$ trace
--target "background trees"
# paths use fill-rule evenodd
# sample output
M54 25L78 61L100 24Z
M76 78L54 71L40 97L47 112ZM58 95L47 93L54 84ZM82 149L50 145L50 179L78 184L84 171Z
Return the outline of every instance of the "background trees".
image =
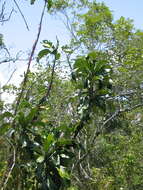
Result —
M11 86L3 86L2 92L7 91L16 94L15 101L9 105L1 100L0 133L1 149L0 153L1 157L0 169L1 183L1 189L17 189L19 190L36 189L48 190L73 189L117 190L121 189L128 190L139 190L143 188L142 174L143 172L142 158L143 154L141 148L143 144L142 139L142 50L142 40L143 32L135 29L131 20L123 17L116 21L113 21L113 17L108 7L103 3L99 3L95 1L54 1L48 0L44 5L37 37L34 44L28 63L27 70L23 77L23 81L19 87ZM71 42L65 46L60 46L58 39L55 44L47 40L42 43L43 47L38 53L34 72L30 71L31 65L31 61L34 55L41 30L43 14L45 10L52 14L61 14L65 16L66 26L71 35ZM32 5L36 1L30 1ZM67 74L62 74L67 70Z

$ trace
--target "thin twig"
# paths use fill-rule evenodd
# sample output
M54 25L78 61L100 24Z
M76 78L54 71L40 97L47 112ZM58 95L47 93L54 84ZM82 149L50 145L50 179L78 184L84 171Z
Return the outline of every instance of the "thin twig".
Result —
M8 17L6 18L5 19L5 14L4 14L6 2L4 0L4 4L3 2L0 15L0 22L2 23L10 20L11 17L13 12L14 12L14 9L12 9Z
M21 10L16 0L13 0L21 15L23 19L27 29L29 32L29 27L24 15Z
M133 110L143 106L143 104L138 104L130 108L121 109L116 111L112 116L105 121L101 127L102 130L106 124L110 121L114 119L116 117L122 113L127 112L129 112Z
M12 62L10 61L13 61L13 59L8 60L10 59L5 59L1 61L0 60L0 64Z
M66 21L65 23L64 19L61 19L63 23L70 33L73 38L74 38L77 43L78 41L76 34L75 36L73 25L72 27L72 23L70 23L70 19L66 11L64 10L60 12L65 16L66 20Z
M49 97L52 86L53 82L54 75L56 62L56 59L54 59L54 63L53 63L51 77L50 84L49 85L46 93L45 96L42 97L38 104L38 107L44 103L48 97Z
M66 55L67 61L68 64L71 72L72 74L73 70L72 66L70 62L70 58L71 54L67 54L69 55Z
M11 74L9 78L5 84L3 85L5 86L9 83L12 78L14 74L17 69L15 68Z
M3 46L4 51L5 50L9 57L10 57L10 53L7 47L5 46Z
M19 58L9 58L11 59L8 58L6 59L5 59L1 61L0 60L0 64L13 62L14 63L18 61L27 61L27 59ZM32 58L32 60L36 59L34 58L36 57Z

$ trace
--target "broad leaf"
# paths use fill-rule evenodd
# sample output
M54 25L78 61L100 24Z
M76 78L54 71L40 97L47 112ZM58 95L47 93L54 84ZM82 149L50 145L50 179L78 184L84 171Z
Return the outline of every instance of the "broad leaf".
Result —
M40 51L38 55L37 60L38 61L42 58L52 52L48 49L44 49Z

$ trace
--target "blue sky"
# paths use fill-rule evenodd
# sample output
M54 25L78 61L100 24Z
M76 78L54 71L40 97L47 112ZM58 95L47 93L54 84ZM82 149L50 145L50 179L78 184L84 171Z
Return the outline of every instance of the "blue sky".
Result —
M28 32L21 17L19 13L19 12L13 14L12 18L11 18L10 22L5 23L3 26L0 26L0 32L4 33L5 37L5 40L6 44L16 51L21 50L21 49L26 50L31 49L32 43L34 41L36 34L39 21L40 14L42 9L42 5L41 0L37 0L37 3L34 4L36 5L30 6L29 3L30 0L26 1L27 0L23 0L19 2L19 5L24 14L30 28L30 32L29 30ZM113 13L115 19L117 19L121 16L125 16L126 18L130 18L134 20L135 26L138 28L143 29L143 0L103 0L97 0L97 2L105 2L106 5L110 7L110 9ZM46 39L50 39L51 41L55 40L56 35L58 36L61 42L62 43L66 43L69 38L67 32L66 32L64 27L58 19L57 21L53 18L51 18L46 12L43 27L43 28L41 36L41 40ZM16 11L17 9L13 2L13 0L6 0L9 1L8 5L9 11L11 7L14 7Z
M26 51L27 50L31 50L31 48L35 39L37 34L37 30L42 9L43 5L42 0L37 0L35 4L31 6L29 2L31 1L29 0L17 0L22 11L28 23L30 30L31 31L27 31L27 30L19 12L13 14L10 21L1 26L0 24L0 33L3 33L6 45L8 46L13 54L14 55L20 50ZM97 0L97 2L103 2L109 7L112 12L114 16L115 20L123 16L127 18L130 18L134 20L135 27L143 30L143 0ZM50 16L46 13L44 18L43 27L40 39L41 42L44 39L55 41L57 35L60 41L60 44L65 44L69 41L69 36L65 28L61 22L61 21L57 20ZM0 65L0 80L7 80L7 73L11 73L14 67L18 68L17 74L22 73L23 69L23 63L19 63L16 65ZM17 9L13 1L14 0L7 0L7 11L10 11L13 6L15 10L17 10ZM14 78L13 81L17 81L20 79Z
M140 29L143 29L143 0L104 0L105 3L109 8L110 6L110 10L112 10L115 17L115 19L117 19L121 16L125 16L126 18L130 18L134 20L135 26ZM102 0L98 0L98 2L102 2Z
M43 6L43 3L41 3L41 0L37 0L37 1L38 2L31 6L29 2L22 0L19 4L20 7L27 21L30 31L27 30L24 23L22 18L18 11L12 15L11 20L0 27L0 31L4 34L5 43L16 50L24 50L31 49L33 41L35 40L37 33L40 17ZM62 43L63 43L67 40L68 36L68 35L65 34L65 32L61 26L61 25L60 21L57 22L54 18L46 13L45 14L41 36L41 40L46 39L50 39L52 42L58 34L60 39L61 38ZM8 7L10 12L10 8L13 7L17 10L14 3L13 4L13 0L10 0L10 3Z
M37 4L36 2L34 6L28 5L30 0L26 1L27 0L23 0L19 2L19 6L20 6L22 11L26 18L30 29L28 32L21 17L18 11L14 13L10 21L6 23L2 26L0 26L0 32L4 33L5 37L5 43L15 51L13 52L15 52L22 49L22 50L26 50L31 49L32 43L35 39L40 15L42 9L42 5L41 0L37 0ZM114 15L115 19L117 19L121 16L125 16L126 18L130 18L134 20L135 26L138 28L143 29L143 10L142 12L143 4L143 0L103 0L98 0L98 2L105 2L106 5L109 6ZM43 25L43 28L41 36L41 40L46 39L50 39L51 41L55 40L56 36L57 35L60 40L62 44L66 43L69 38L67 33L64 27L59 20L56 20L50 16L46 13ZM17 9L13 1L14 0L6 0L10 2L8 4L9 12L11 7L14 7L16 11Z

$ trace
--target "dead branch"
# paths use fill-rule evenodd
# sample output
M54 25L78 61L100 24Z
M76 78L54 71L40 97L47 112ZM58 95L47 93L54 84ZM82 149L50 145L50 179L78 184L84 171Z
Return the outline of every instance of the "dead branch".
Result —
M2 23L10 20L11 17L13 12L16 10L12 9L10 13L6 18L6 16L5 12L4 14L5 10L6 1L4 1L1 8L0 19L0 23Z
M17 69L15 68L11 74L9 78L5 84L4 85L4 86L8 85L8 84L12 78Z

